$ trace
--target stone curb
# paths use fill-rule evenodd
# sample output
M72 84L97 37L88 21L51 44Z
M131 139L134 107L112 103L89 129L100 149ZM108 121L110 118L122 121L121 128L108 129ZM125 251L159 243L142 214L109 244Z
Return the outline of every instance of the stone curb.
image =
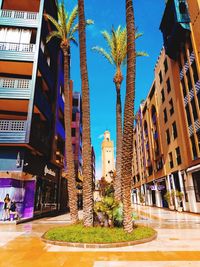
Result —
M146 238L139 240L129 241L125 242L113 243L101 243L97 244L93 243L78 243L59 241L54 241L44 238L45 234L42 235L41 240L46 243L49 244L53 245L64 246L80 248L110 248L123 247L136 245L145 243L150 242L156 239L157 237L157 231L152 237Z

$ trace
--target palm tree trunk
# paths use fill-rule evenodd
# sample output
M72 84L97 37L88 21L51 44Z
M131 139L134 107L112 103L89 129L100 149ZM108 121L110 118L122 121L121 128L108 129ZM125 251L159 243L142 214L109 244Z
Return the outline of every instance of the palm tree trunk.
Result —
M127 70L126 89L126 93L124 115L123 143L122 146L122 185L123 183L122 190L124 215L123 222L124 230L130 233L133 229L132 221L131 198L132 169L133 147L133 135L134 113L135 87L135 63L136 59L135 48L135 33L134 16L133 5L132 0L126 0L126 14L127 36Z
M114 192L115 200L120 201L121 201L121 161L122 143L122 122L121 103L121 97L120 90L121 84L117 84L116 82L116 93L117 97L116 102L116 129L117 127L116 136L116 148L117 146L116 153L116 176L114 179Z
M85 23L84 4L84 0L78 0L79 24L79 29L80 65L81 73L82 91L82 95L83 127L83 151L82 155L83 159L83 216L84 226L88 227L93 225L93 185L92 162L91 144L90 129L90 107L89 88L86 53L86 44Z
M70 213L72 223L74 223L78 221L78 215L77 198L76 181L74 163L74 157L72 148L71 131L71 116L70 107L69 86L69 62L68 47L64 45L62 45L62 49L64 57L64 97L65 101L64 110L65 135L65 160L67 171L68 188Z

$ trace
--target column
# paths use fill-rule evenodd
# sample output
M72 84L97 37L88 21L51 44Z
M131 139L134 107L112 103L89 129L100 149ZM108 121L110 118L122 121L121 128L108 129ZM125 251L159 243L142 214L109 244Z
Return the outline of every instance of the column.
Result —
M172 187L175 192L176 190L175 184L174 181L174 177L172 173L171 175ZM178 207L178 202L176 196L174 196L175 206L176 210Z
M183 182L183 178L181 173L182 172L178 171L178 175L179 179L180 189L184 196L183 200L182 201L183 206L183 210L186 211L186 208L185 195Z

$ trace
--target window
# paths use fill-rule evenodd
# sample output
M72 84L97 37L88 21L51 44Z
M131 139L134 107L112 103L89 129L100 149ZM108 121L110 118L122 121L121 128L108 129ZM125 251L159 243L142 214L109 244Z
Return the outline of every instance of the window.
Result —
M167 82L167 92L170 93L171 89L170 81L168 77L166 84Z
M172 152L170 152L169 155L169 164L170 168L173 168L174 167L173 160Z
M200 202L200 173L199 171L197 172L192 173L193 181L194 189L197 203L198 202Z
M176 139L177 137L177 131L176 122L173 122L172 127L173 139Z
M173 100L171 98L169 102L170 108L170 114L172 117L173 112L174 113Z
M188 88L190 92L192 88L192 85L190 73L188 69L186 76L187 76Z
M162 76L162 72L160 70L159 74L160 82L161 84L163 80Z
M72 127L71 132L72 137L75 137L76 135L76 130L77 129L73 128Z
M200 152L200 130L197 131L199 132L196 132L197 137L198 141L198 147Z
M165 98L164 89L162 89L161 92L161 96L162 104L165 100Z
M184 99L186 97L187 93L187 92L184 79L182 79L181 82Z
M78 107L78 102L79 102L77 98L73 98L73 104L71 104L75 107Z
M110 160L108 160L108 164L110 164Z
M194 60L191 66L192 68L194 81L195 85L197 83L199 79L198 80L198 75L197 68L195 60Z
M191 119L189 108L189 107L188 103L186 107L185 106L186 114L188 123L188 127L189 126L192 124Z
M184 60L184 65L187 61L187 57L185 45L182 49L183 56Z
M198 101L198 105L200 109L200 90L197 94Z
M164 122L166 123L168 119L167 116L167 112L166 107L163 112L164 114Z
M72 113L72 121L76 121L76 113Z
M193 52L193 46L192 48L191 38L189 38L188 41L188 47L190 54Z
M193 117L194 117L194 121L196 121L198 118L197 109L196 108L195 99L193 98L191 102Z
M167 58L165 58L164 64L165 74L167 72L168 68Z
M177 165L180 165L182 162L181 157L180 148L178 147L174 150L176 151L176 155Z
M168 128L166 131L166 136L167 144L170 144L170 133Z
M185 3L184 2L180 2L179 5L179 9L181 14L185 14L187 12L187 8Z
M194 135L190 137L190 140L193 154L193 159L196 159L197 157L197 153L196 146L195 142Z

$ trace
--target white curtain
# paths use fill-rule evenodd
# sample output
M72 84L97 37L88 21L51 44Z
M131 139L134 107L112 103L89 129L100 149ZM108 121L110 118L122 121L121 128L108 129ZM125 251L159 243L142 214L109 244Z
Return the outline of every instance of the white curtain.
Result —
M7 32L5 42L12 43L20 43L20 36L21 30L17 29L8 29Z
M25 44L30 44L31 38L31 30L27 30L23 29L22 31L21 29L21 34L20 43Z
M0 42L5 42L6 38L7 28L1 28L0 31Z

